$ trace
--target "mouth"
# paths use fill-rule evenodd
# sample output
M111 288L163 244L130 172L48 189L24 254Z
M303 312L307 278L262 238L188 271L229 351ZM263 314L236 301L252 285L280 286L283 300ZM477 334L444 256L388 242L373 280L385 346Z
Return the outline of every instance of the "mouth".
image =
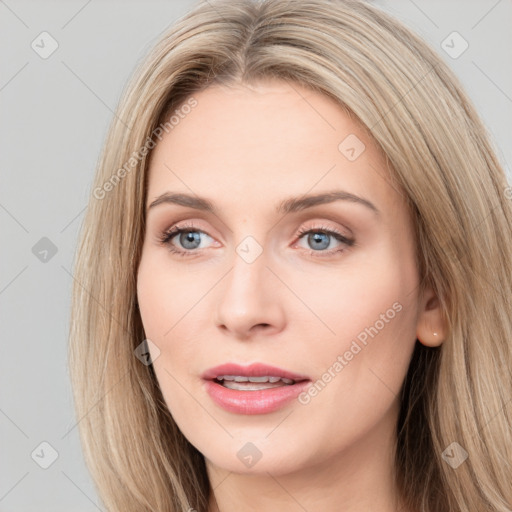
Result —
M276 367L258 363L247 366L243 366L236 364L228 363L206 371L202 376L205 382L206 391L217 405L230 412L238 414L262 414L272 412L280 409L297 397L311 381L308 377Z

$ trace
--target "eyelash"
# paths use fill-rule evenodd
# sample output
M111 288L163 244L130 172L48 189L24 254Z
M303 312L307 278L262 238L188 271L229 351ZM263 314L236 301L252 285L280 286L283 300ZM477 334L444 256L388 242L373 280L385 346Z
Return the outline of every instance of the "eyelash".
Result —
M176 249L171 242L174 237L184 232L198 232L208 234L197 228L192 224L183 224L177 225L161 233L158 238L160 243L167 246L168 250L172 253L182 257L192 257L197 255L198 250L188 250L184 251ZM346 237L336 230L322 226L308 229L302 227L295 235L300 239L306 234L318 232L329 235L350 247L354 245L355 240ZM343 252L346 248L340 248L327 251L317 251L304 249L312 256L318 258L327 257Z

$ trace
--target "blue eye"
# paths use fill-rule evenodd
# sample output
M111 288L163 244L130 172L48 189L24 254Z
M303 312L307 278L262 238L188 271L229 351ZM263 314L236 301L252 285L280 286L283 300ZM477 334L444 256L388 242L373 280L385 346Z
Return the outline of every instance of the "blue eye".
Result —
M160 238L161 243L168 246L168 248L171 252L181 256L192 256L191 251L197 252L198 247L201 243L200 234L207 234L191 225L186 225L184 226L174 226L170 229L162 234ZM174 238L178 238L180 243L186 250L184 251L176 248L172 242Z
M337 231L326 227L320 227L312 229L302 229L298 231L299 240L307 236L306 240L314 249L308 252L315 257L324 257L333 255L335 253L342 252L348 247L354 245L355 240L346 237ZM330 239L332 238L341 243L343 247L324 251L330 244Z
M307 242L314 248L309 250L309 254L314 257L322 257L331 256L335 253L341 252L354 244L355 240L346 237L335 230L324 227L319 227L312 229L300 229L296 236L301 239L307 236ZM188 257L197 255L199 247L201 243L201 234L210 237L203 231L196 228L192 225L176 225L171 228L160 235L159 240L161 244L166 245L171 252L180 256ZM329 246L333 238L341 244L341 248L326 250ZM172 240L177 237L183 250L176 247Z

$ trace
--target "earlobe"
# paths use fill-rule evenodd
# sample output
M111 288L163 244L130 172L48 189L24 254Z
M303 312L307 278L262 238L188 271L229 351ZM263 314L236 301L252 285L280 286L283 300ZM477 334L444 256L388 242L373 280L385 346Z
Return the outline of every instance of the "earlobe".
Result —
M446 336L446 326L442 310L441 311L440 302L432 289L428 289L425 293L423 299L419 305L419 310L416 336L419 342L426 346L431 347L441 346Z
M439 346L443 343L444 339L438 334L440 333L433 332L429 333L431 334L427 333L420 335L417 334L417 338L420 343L426 346L431 347L435 347Z

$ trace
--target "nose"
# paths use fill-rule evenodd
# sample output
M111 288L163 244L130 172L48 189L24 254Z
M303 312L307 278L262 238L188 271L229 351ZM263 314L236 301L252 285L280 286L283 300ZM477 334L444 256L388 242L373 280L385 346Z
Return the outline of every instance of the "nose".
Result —
M283 329L285 320L284 307L284 298L282 292L283 284L276 276L275 272L269 267L270 259L264 250L253 262L242 252L234 254L232 267L223 280L216 289L216 294L214 298L216 306L215 322L219 329L229 333L239 339L246 339L258 334L275 334Z

